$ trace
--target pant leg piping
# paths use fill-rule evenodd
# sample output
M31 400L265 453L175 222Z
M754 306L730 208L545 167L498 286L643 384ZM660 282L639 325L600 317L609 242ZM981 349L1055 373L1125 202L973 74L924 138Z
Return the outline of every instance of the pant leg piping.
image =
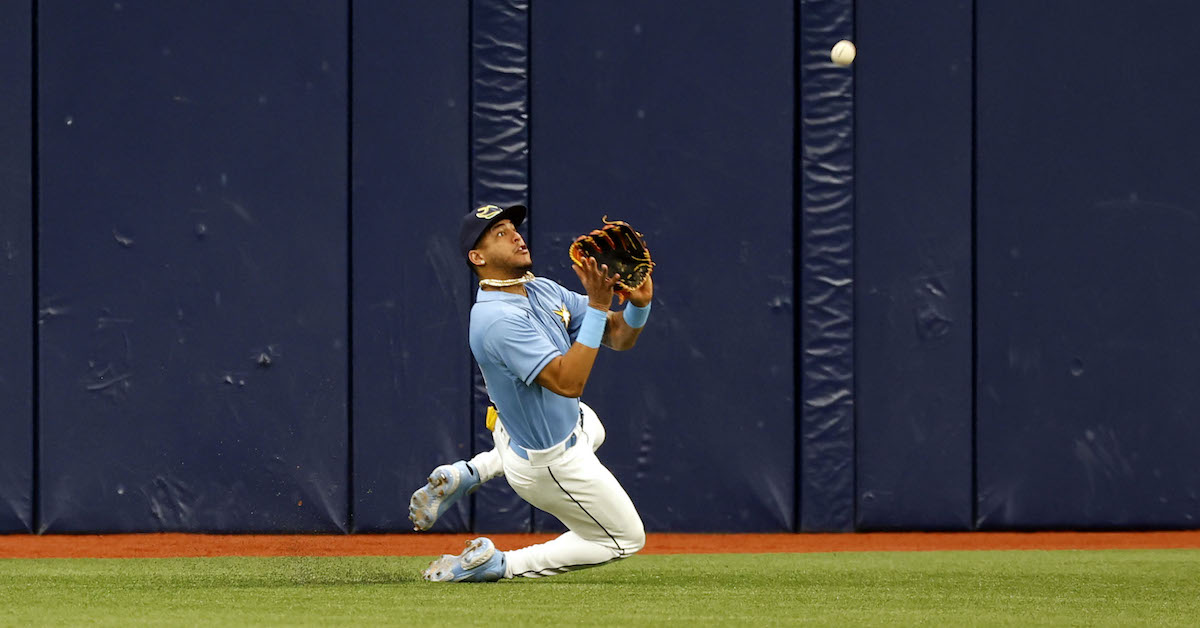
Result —
M547 466L547 470L558 487L578 506L605 532L613 542L620 554L619 558L623 558L626 554L625 550L621 547L619 543L612 534L573 497L561 484L554 475L551 468Z
M558 575L572 571L601 566L620 559L620 557L598 563L588 564L579 564L560 567L546 568L538 570L530 570L517 574L513 574L513 578L520 577L525 577L531 574L536 574L546 576Z

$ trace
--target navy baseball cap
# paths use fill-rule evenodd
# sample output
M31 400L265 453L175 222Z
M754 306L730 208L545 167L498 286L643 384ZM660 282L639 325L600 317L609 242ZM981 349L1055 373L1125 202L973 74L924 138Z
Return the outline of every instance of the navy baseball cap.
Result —
M514 205L504 209L494 205L484 205L472 211L462 218L460 228L460 248L463 258L467 257L468 253L475 248L481 236L494 224L504 219L510 219L514 226L519 226L527 216L528 210L524 205Z

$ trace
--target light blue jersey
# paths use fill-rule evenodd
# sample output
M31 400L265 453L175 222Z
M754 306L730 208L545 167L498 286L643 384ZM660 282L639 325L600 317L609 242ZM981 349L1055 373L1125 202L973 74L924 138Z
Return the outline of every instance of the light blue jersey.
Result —
M504 292L479 290L471 312L469 339L471 350L480 367L490 396L512 441L527 449L547 449L567 438L580 420L579 399L559 396L537 384L535 379L550 361L568 351L578 333L588 306L588 297L571 291L548 279L538 278L524 285L528 297Z

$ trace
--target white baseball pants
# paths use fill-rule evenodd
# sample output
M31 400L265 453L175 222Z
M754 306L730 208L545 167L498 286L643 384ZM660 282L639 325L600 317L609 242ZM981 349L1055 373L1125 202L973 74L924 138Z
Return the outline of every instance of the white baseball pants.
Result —
M528 460L517 455L509 446L507 435L499 421L493 434L497 448L476 456L471 462L485 481L503 474L517 494L532 505L557 517L569 531L546 543L506 552L506 577L542 577L600 565L632 555L644 546L645 536L643 524L629 497L610 471L597 458L594 452L605 439L604 428L593 410L581 402L582 421L573 434L577 440L574 446L565 449L562 444L543 451L528 450Z

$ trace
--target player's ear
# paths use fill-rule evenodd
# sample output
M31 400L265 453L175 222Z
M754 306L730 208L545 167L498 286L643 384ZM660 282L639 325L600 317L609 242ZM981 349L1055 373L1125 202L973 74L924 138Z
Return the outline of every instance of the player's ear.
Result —
M472 250L468 252L468 259L472 265L479 266L485 265L485 260L481 253L477 250Z

